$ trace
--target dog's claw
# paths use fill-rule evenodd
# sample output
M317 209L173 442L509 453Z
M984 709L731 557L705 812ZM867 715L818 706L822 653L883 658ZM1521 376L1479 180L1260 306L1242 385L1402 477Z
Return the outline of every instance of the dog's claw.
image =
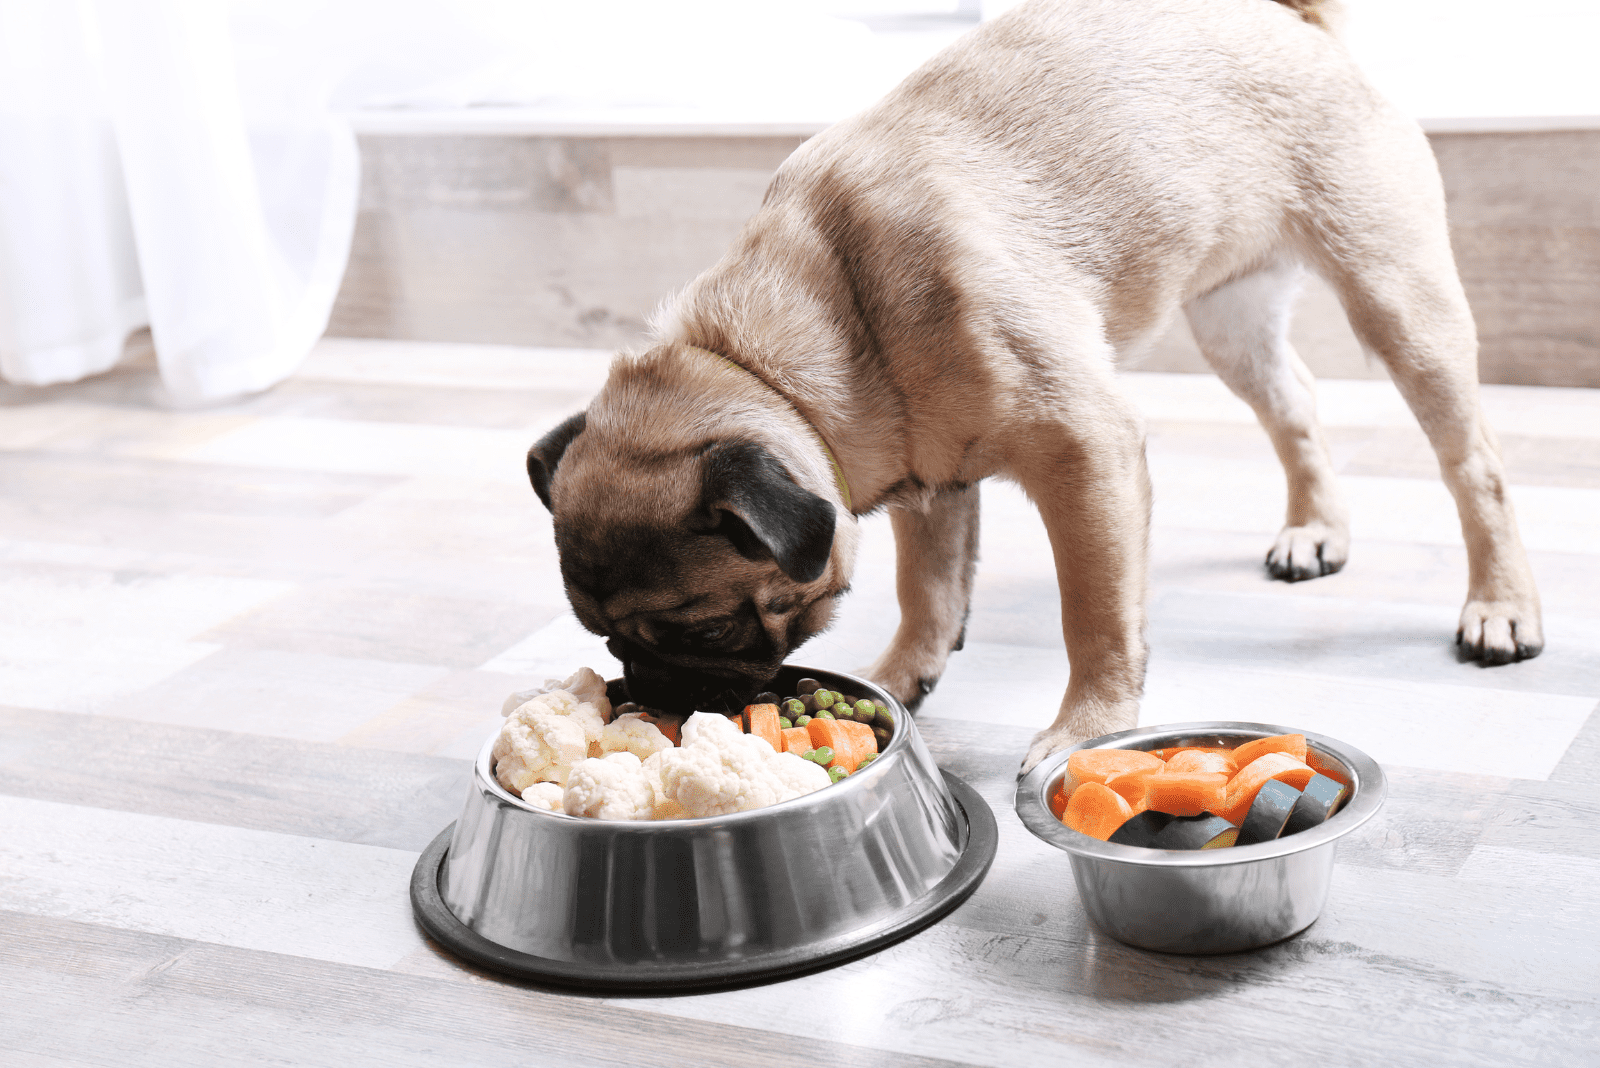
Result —
M1464 608L1456 637L1457 658L1462 661L1476 661L1485 666L1496 666L1533 658L1541 653L1544 645L1538 609L1505 602L1472 601Z
M1335 573L1342 569L1348 557L1348 536L1343 530L1320 521L1304 526L1285 527L1265 558L1265 567L1272 578L1290 582L1303 581Z

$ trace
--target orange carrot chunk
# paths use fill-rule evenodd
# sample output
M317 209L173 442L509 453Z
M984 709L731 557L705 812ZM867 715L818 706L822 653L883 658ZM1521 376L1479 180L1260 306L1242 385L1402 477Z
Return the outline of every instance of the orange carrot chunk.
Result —
M1113 749L1090 749L1073 752L1068 759L1068 781L1066 789L1070 796L1079 786L1087 782L1095 782L1103 785L1111 775L1140 767L1157 769L1163 765L1162 759L1144 751Z
M1053 816L1059 820L1063 819L1067 801L1067 797L1062 787L1058 787L1050 796L1049 807Z
M853 775L861 761L878 752L877 740L870 725L852 720L837 720L839 727L852 740L852 763L847 766L847 771Z
M1306 755L1304 759L1307 764L1320 774L1336 781L1348 788L1351 784L1349 776L1342 765L1331 758L1324 756L1308 745Z
M1147 780L1144 807L1149 810L1185 817L1209 812L1216 813L1223 805L1229 777L1221 773L1193 772L1155 774Z
M1236 748L1232 753L1237 768L1242 769L1261 756L1269 753L1278 752L1285 753L1304 764L1307 758L1305 734L1288 734L1258 739L1246 743Z
M1107 778L1104 784L1119 794L1137 809L1143 806L1147 781L1153 776L1161 774L1166 770L1161 764L1154 767L1138 767L1115 773Z
M777 752L783 752L778 706L774 704L752 704L744 709L744 728L745 732L765 739Z
M781 731L781 737L783 744L781 751L800 756L816 747L811 743L809 733L805 727L792 727Z
M1240 769L1227 783L1221 807L1212 811L1238 826L1242 823L1259 790L1268 780L1275 779L1301 791L1316 773L1310 766L1282 751L1266 753Z
M1063 823L1070 828L1105 841L1128 819L1134 814L1130 805L1117 793L1100 782L1084 782L1072 792L1062 817Z
M806 726L813 748L821 749L825 745L833 750L834 755L827 767L841 767L852 773L866 754L856 750L860 742L844 727L845 721L818 717L811 720Z
M1231 754L1232 749L1227 747L1178 746L1155 749L1148 751L1166 761L1179 754L1186 752L1218 753Z
M1219 773L1231 777L1239 767L1230 753L1215 752L1198 749L1186 749L1168 759L1164 773Z

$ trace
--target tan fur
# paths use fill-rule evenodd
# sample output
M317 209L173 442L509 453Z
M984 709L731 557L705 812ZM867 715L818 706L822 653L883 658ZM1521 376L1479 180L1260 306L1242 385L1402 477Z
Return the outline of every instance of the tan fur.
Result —
M1081 738L1135 725L1146 657L1143 635L1149 493L1139 417L1117 389L1114 360L1141 352L1183 309L1211 365L1260 416L1284 465L1290 488L1287 524L1267 560L1274 575L1297 580L1339 569L1348 551L1348 522L1314 410L1312 379L1287 342L1288 313L1303 270L1318 271L1341 295L1358 336L1389 368L1433 444L1460 512L1471 564L1461 643L1491 663L1536 654L1542 644L1538 600L1505 491L1503 468L1476 401L1476 334L1450 255L1439 176L1421 130L1375 95L1327 26L1335 6L1258 0L1037 0L971 32L868 111L809 140L780 169L761 208L724 259L690 285L662 321L650 352L622 360L552 484L558 528L612 520L673 523L688 509L693 467L662 465L654 455L724 435L756 435L774 449L797 483L842 508L832 559L824 576L801 589L747 560L705 559L687 585L719 603L764 598L783 605L770 626L820 625L853 568L854 533L821 450L788 404L823 435L847 473L855 513L894 509L901 628L868 674L905 701L920 699L962 639L977 539L977 482L993 476L1016 480L1041 509L1056 561L1071 674L1054 724L1038 736L1023 766ZM732 358L767 384L737 381L690 345ZM579 606L580 617L602 632L619 618L597 606Z

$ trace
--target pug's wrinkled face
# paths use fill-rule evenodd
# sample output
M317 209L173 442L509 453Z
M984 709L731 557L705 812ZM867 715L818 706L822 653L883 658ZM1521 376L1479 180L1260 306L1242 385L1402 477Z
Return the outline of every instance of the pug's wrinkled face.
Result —
M607 638L608 649L623 663L631 701L669 712L738 711L771 680L791 651L826 626L844 586L830 565L836 514L832 504L797 485L766 448L746 440L720 440L662 454L646 453L634 442L624 456L604 442L584 442L584 416L579 414L542 439L529 453L530 480L552 514L563 580L577 618L588 629Z

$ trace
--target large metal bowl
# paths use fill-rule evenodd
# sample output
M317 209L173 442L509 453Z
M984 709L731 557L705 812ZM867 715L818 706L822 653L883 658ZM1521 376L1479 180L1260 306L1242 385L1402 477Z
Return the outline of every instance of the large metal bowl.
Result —
M1386 779L1375 761L1350 745L1324 736L1277 725L1216 721L1144 727L1092 739L1040 762L1017 786L1016 809L1024 824L1037 836L1067 853L1079 896L1091 921L1117 940L1142 948L1178 954L1221 954L1258 948L1297 934L1317 919L1328 897L1337 840L1362 825L1378 811L1386 794ZM1325 824L1268 842L1207 851L1162 850L1108 843L1068 828L1050 811L1049 800L1064 778L1071 753L1084 749L1152 749L1182 746L1233 746L1258 738L1291 733L1305 734L1309 751L1352 785L1352 795Z
M905 708L874 685L848 675L787 666L771 687L788 694L803 677L817 678L825 687L884 701L897 719L893 739L873 764L839 783L779 805L724 817L651 822L601 821L535 809L500 787L493 775L490 740L477 760L462 814L419 859L411 882L414 911L428 933L467 960L510 974L588 988L649 990L711 987L796 973L869 951L930 924L966 897L986 873L998 841L994 817L987 804L961 780L940 773ZM613 697L624 697L620 683L613 682Z

